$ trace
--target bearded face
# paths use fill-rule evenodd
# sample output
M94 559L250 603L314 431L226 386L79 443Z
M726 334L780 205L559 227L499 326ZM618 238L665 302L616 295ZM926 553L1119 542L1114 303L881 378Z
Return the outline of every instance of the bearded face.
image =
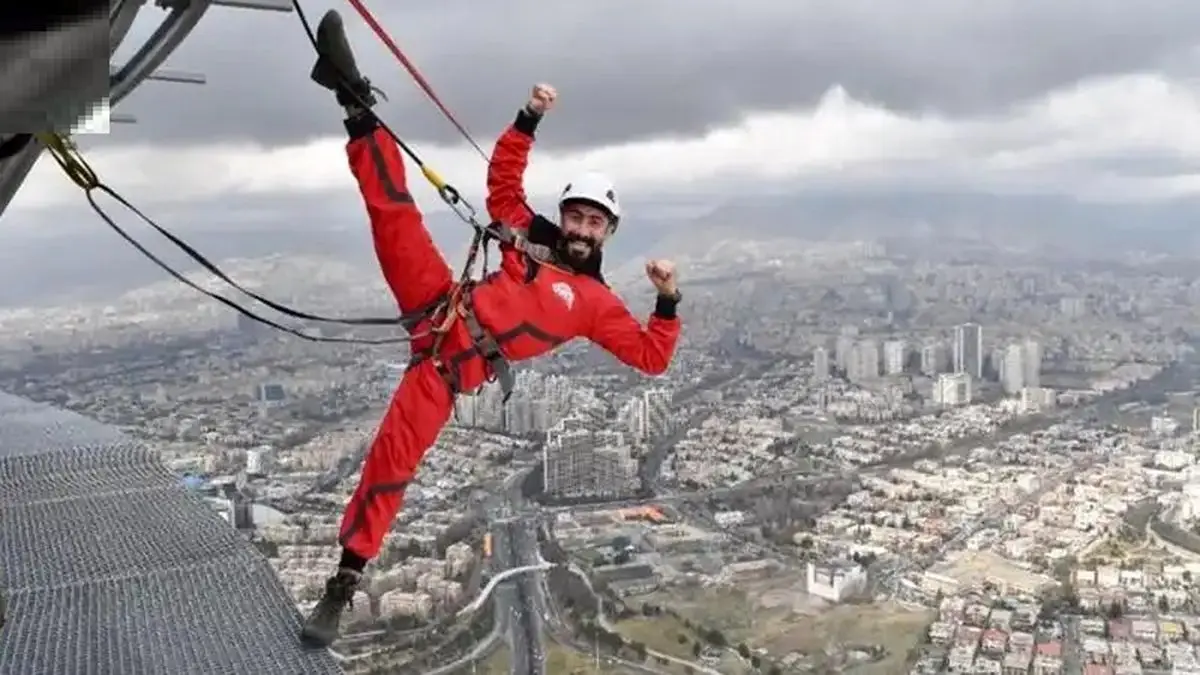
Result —
M582 264L600 252L612 228L612 217L608 212L594 204L582 200L565 203L560 212L560 226L562 234L559 243L559 254L569 263L575 265Z

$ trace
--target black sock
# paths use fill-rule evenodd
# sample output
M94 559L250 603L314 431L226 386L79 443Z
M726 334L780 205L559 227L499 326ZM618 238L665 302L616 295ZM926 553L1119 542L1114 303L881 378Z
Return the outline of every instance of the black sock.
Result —
M339 569L350 570L362 575L368 561L352 551L344 548L342 552L339 564Z
M361 110L348 115L344 122L345 128L351 141L371 135L379 125L379 119L369 110Z

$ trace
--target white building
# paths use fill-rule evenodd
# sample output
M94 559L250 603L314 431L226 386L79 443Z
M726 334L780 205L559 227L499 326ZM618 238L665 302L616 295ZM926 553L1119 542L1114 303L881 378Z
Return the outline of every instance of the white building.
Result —
M818 381L823 381L829 378L830 372L830 360L828 352L824 347L817 347L813 353L813 364L814 378Z
M1057 394L1053 389L1038 387L1027 387L1022 388L1020 400L1022 410L1027 411L1044 410L1054 408L1057 402Z
M878 344L872 340L865 340L856 344L852 351L853 356L848 364L847 377L852 381L874 380L880 376L880 352Z
M266 450L259 448L247 450L246 459L246 474L253 476L258 476L265 475L266 471L266 463L264 457Z
M934 403L946 407L965 405L971 402L973 394L972 387L972 380L969 374L962 372L940 374L934 383L933 396Z
M853 336L844 333L836 339L834 356L838 368L847 373L854 367L856 342Z
M723 511L716 513L713 517L718 526L725 528L738 526L744 523L745 519L745 513L741 511Z
M1023 386L1036 388L1041 386L1040 379L1040 375L1042 363L1042 353L1041 346L1036 340L1028 339L1023 343L1023 363L1024 367L1023 382Z
M1002 363L998 364L1000 372L1000 377L1003 389L1008 394L1017 394L1026 386L1024 378L1026 373L1025 360L1025 350L1023 344L1015 343L1007 346L1003 353Z
M884 343L884 371L886 375L898 375L902 373L904 369L908 351L906 343L901 340L891 340Z
M809 593L831 602L841 602L850 597L865 590L867 585L867 575L860 565L853 563L819 564L811 562L807 563L807 587Z

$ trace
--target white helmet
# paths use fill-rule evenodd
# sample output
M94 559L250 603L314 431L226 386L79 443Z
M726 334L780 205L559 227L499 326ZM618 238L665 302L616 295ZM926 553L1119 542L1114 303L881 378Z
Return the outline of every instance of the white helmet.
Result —
M604 175L597 173L587 173L568 183L564 188L560 196L559 203L560 208L570 201L583 201L594 205L608 212L611 215L614 227L622 214L613 182Z

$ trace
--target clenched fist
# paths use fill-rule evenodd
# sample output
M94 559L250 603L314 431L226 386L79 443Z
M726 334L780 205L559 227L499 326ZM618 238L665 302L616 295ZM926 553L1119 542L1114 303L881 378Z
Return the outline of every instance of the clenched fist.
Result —
M671 260L651 260L646 263L646 275L660 295L669 296L675 295L677 291L676 266Z
M526 107L532 112L539 115L544 114L549 111L554 107L557 96L557 92L554 87L547 84L538 84L533 87L531 95Z

